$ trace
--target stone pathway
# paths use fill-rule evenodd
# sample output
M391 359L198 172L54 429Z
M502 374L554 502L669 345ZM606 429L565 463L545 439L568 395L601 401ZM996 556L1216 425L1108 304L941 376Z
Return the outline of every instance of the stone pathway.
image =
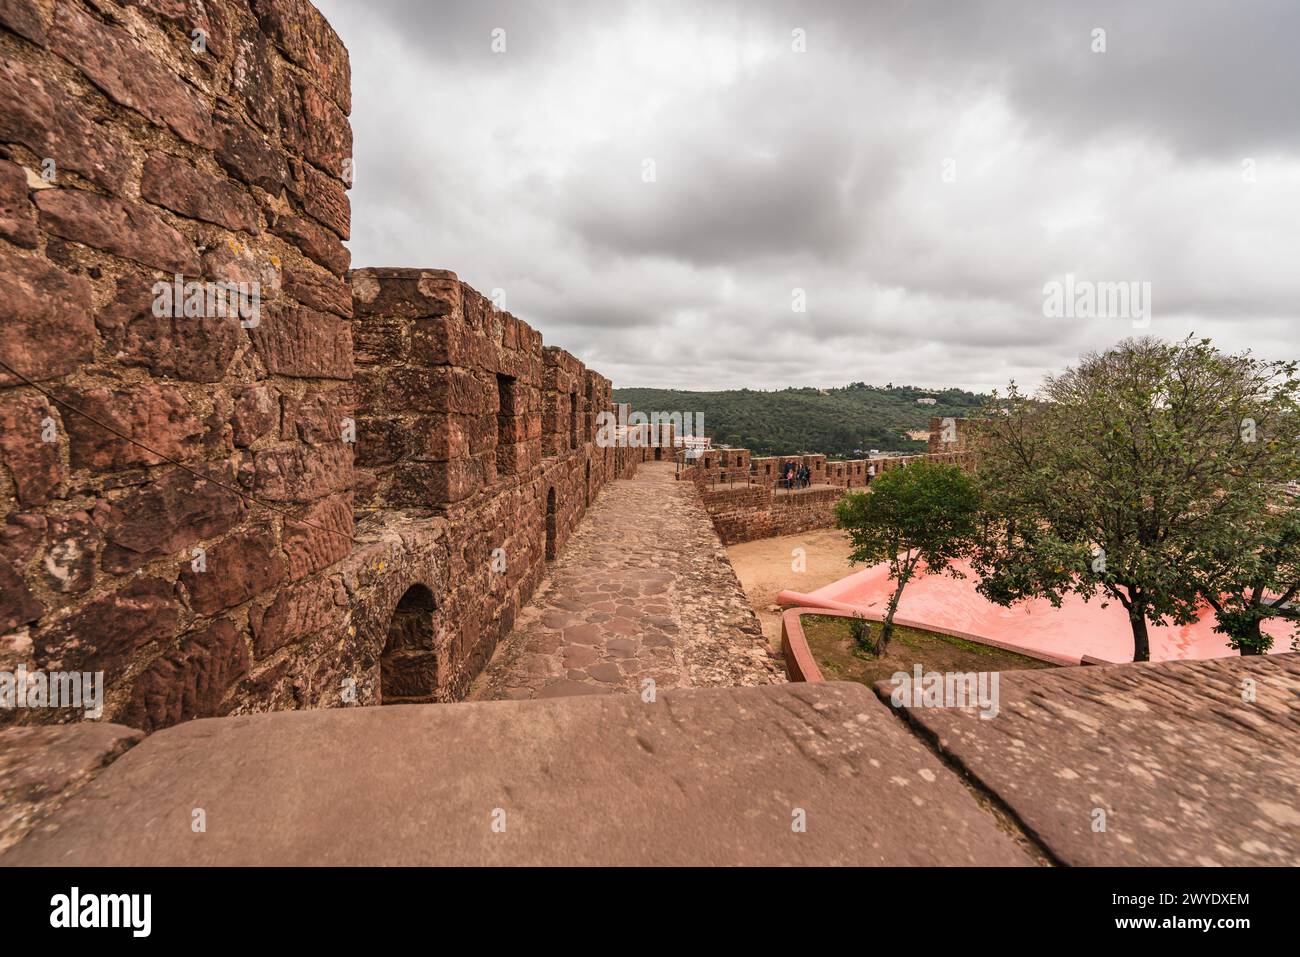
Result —
M470 691L470 699L523 699L606 693L642 693L645 678L654 680L656 692L679 687L724 687L779 683L785 680L781 663L768 654L761 630L709 520L689 483L675 481L672 463L645 462L634 479L610 483L601 492L508 637Z

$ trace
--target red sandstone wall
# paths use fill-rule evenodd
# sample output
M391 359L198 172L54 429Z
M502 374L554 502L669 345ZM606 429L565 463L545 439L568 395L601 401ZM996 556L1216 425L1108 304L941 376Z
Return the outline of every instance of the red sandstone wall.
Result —
M828 461L824 455L752 457L746 449L713 449L689 464L679 455L682 477L695 481L703 502L724 545L832 527L836 521L834 507L845 489L866 488L875 474L902 467L918 458L969 466L973 459L968 452L882 457L868 460ZM800 489L789 495L783 487L785 468L788 463L809 468L811 488Z
M289 0L128 1L8 0L0 4L0 291L0 359L42 387L162 454L146 451L52 402L14 376L0 372L0 494L7 519L0 546L0 665L105 671L109 690L108 717L152 727L264 697L262 681L295 631L269 597L292 582L307 582L349 551L351 450L339 436L352 360L347 287L349 204L343 181L351 147L348 56L332 29L308 3ZM155 318L151 286L180 272L189 279L259 281L263 302L260 326L246 330L234 318ZM342 533L342 537L301 526L164 461L177 460L207 476ZM194 548L206 550L206 572L193 570ZM193 49L195 30L205 38L204 49Z
M595 414L612 409L611 384L564 350L543 346L541 335L444 270L364 269L351 273L356 316L357 504L359 534L382 538L387 527L418 528L428 539L427 552L383 551L384 583L353 589L361 644L381 657L394 610L405 588L423 584L434 600L429 634L410 641L388 665L403 672L395 687L402 700L455 700L463 695L542 578L546 562L562 548L600 488L611 478L632 475L636 461L595 445ZM362 691L365 701L378 700L381 691L372 680Z
M718 487L716 491L702 490L702 501L723 544L728 545L765 538L794 534L815 529L834 527L835 520L834 506L844 493L840 488L826 487L801 490L790 493L755 484L750 486Z
M324 19L304 0L0 0L0 359L33 382L0 370L0 669L104 671L108 687L106 718L150 729L194 717L243 711L460 698L545 572L548 537L558 551L604 481L633 473L641 454L593 445L594 413L611 407L610 383L446 273L434 270L359 270L355 303L347 269L350 78L346 51ZM255 327L221 316L156 317L153 285L178 273L188 280L259 282L262 308ZM0 720L76 720L82 713L0 712Z

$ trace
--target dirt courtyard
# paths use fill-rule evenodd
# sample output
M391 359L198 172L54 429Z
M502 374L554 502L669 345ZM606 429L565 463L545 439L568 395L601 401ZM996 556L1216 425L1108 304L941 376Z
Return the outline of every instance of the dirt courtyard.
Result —
M863 566L854 567L849 564L850 543L846 534L838 529L823 529L734 545L727 548L727 553L749 601L760 620L764 635L774 650L779 650L781 631L780 611L772 611L779 592L788 588L807 593L846 576ZM798 571L800 556L795 549L803 549L802 571Z

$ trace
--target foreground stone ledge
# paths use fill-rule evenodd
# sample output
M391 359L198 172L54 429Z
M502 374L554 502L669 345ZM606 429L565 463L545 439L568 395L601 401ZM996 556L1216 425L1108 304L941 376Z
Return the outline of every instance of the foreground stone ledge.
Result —
M974 709L907 708L907 718L938 740L941 749L987 789L997 795L1060 862L1073 865L1300 865L1300 654L1281 655L1001 673L999 715L982 721ZM1105 831L1093 831L1099 810L1105 813ZM876 690L887 701L891 686L880 682ZM1254 701L1242 700L1253 689Z
M673 691L649 705L632 695L266 714L194 721L158 733L126 754L0 860L5 865L377 865L492 864L667 865L684 864L1023 865L1030 862L949 771L861 685L835 684ZM206 812L206 834L190 830L195 808ZM806 833L791 830L796 807L806 812ZM495 809L504 811L505 833L493 833Z
M84 722L70 725L16 728L0 731L0 855L94 776L143 737L142 732L118 725Z

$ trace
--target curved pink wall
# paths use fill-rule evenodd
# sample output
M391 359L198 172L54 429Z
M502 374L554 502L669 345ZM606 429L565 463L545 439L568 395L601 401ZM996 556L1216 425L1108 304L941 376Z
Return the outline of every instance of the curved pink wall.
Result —
M1045 600L1034 600L1003 609L978 595L974 573L964 564L958 567L968 577L927 576L913 580L905 589L896 618L897 623L959 635L1064 664L1079 664L1084 657L1107 662L1132 661L1132 634L1125 609L1114 601L1104 608L1098 598L1086 603L1078 596L1068 596L1058 610ZM781 604L863 612L869 617L881 617L893 587L885 564L862 570L808 594L784 590L777 598ZM1229 647L1224 636L1214 633L1214 614L1208 609L1192 626L1150 627L1151 661L1228 657L1237 654ZM1273 653L1290 651L1290 628L1274 621L1264 629L1275 638Z

